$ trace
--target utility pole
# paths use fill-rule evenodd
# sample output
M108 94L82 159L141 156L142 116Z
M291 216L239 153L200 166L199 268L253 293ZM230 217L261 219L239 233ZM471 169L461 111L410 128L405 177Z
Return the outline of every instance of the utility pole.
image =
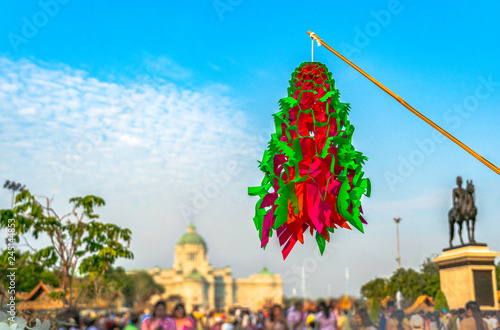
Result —
M303 297L303 301L306 301L307 297L307 291L305 279L305 268L306 267L302 266L301 271L301 286Z
M396 224L397 240L397 256L396 260L398 264L398 269L402 268L401 267L401 263L400 248L399 231L399 223L401 220L401 218L399 217L395 217L394 220Z

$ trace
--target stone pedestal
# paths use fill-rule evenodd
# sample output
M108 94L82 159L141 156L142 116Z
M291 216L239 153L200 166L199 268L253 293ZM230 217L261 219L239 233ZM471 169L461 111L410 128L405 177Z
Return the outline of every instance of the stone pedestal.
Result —
M500 253L489 250L486 244L476 243L448 249L444 249L442 254L433 260L439 265L441 289L447 300L450 309L454 309L463 308L467 301L474 300L478 302L482 310L497 310L499 309L495 268L494 260Z

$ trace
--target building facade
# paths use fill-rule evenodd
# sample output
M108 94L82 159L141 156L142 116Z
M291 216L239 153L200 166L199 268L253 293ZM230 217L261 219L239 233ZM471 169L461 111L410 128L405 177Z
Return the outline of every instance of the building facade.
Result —
M173 266L167 269L157 267L146 271L151 275L156 282L165 288L165 292L162 296L163 300L171 297L181 297L189 311L198 306L203 306L212 309L227 309L233 306L240 306L258 310L263 304L276 303L282 303L283 296L282 279L281 275L272 273L265 267L260 272L243 279L233 279L231 267L215 268L210 265L207 258L207 245L201 236L196 231L192 224L187 227L187 232L181 236L176 245Z

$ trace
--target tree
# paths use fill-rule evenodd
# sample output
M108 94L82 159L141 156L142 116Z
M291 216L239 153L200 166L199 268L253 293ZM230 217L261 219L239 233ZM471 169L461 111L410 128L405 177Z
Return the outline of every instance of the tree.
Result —
M449 311L449 306L448 306L446 298L444 294L441 290L438 290L438 291L435 297L435 311L439 311L444 310Z
M124 295L127 306L132 306L143 303L146 296L155 290L161 294L165 292L164 287L156 283L151 275L144 271L141 271L130 274L127 274L127 279L123 288L122 287L122 292Z
M431 297L435 297L437 293L440 289L440 283L439 266L433 261L434 257L427 257L422 264L420 272L422 275L422 281L421 294L427 295Z
M99 215L94 212L94 208L104 206L105 202L102 198L92 195L72 198L68 201L72 206L72 211L60 217L51 206L51 201L48 197L32 195L27 189L16 196L16 203L13 209L0 210L0 228L9 228L9 219L15 219L15 240L19 243L19 236L30 234L36 239L43 236L49 239L50 245L40 250L34 250L34 261L43 262L54 270L60 282L64 294L61 298L69 308L74 307L73 286L75 276L92 273L102 276L107 269L119 258L133 258L133 253L129 249L131 238L131 230L109 223L98 222Z
M395 296L399 289L404 297L410 300L414 300L421 295L426 295L435 297L440 288L439 266L433 262L433 257L428 257L423 262L420 268L420 272L410 268L406 269L402 268L395 271L389 280L385 280L381 278L376 278L368 282L361 287L361 294L368 299L376 298L381 300L387 296Z
M404 268L400 268L394 272L387 285L389 296L396 296L397 291L401 291L404 298L410 300L414 300L420 296L422 291L422 286L421 275L415 270L410 268L406 269Z
M379 300L383 299L388 295L387 286L386 280L382 278L375 278L375 279L365 284L361 287L361 294L365 297L371 299L375 298L375 299Z

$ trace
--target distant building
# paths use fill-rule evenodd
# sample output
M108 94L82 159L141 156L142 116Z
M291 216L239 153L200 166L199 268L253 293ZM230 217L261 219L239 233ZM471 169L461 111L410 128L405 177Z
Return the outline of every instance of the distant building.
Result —
M167 299L171 297L181 297L187 308L190 312L195 306L205 306L210 308L227 309L235 305L256 309L271 302L282 303L283 296L282 281L281 275L272 273L265 266L260 272L243 279L233 279L231 267L215 268L211 266L207 259L207 245L201 236L196 231L192 224L187 227L187 232L181 236L176 245L173 268L163 269L158 267L146 270L158 284L164 286L165 292L162 298Z

